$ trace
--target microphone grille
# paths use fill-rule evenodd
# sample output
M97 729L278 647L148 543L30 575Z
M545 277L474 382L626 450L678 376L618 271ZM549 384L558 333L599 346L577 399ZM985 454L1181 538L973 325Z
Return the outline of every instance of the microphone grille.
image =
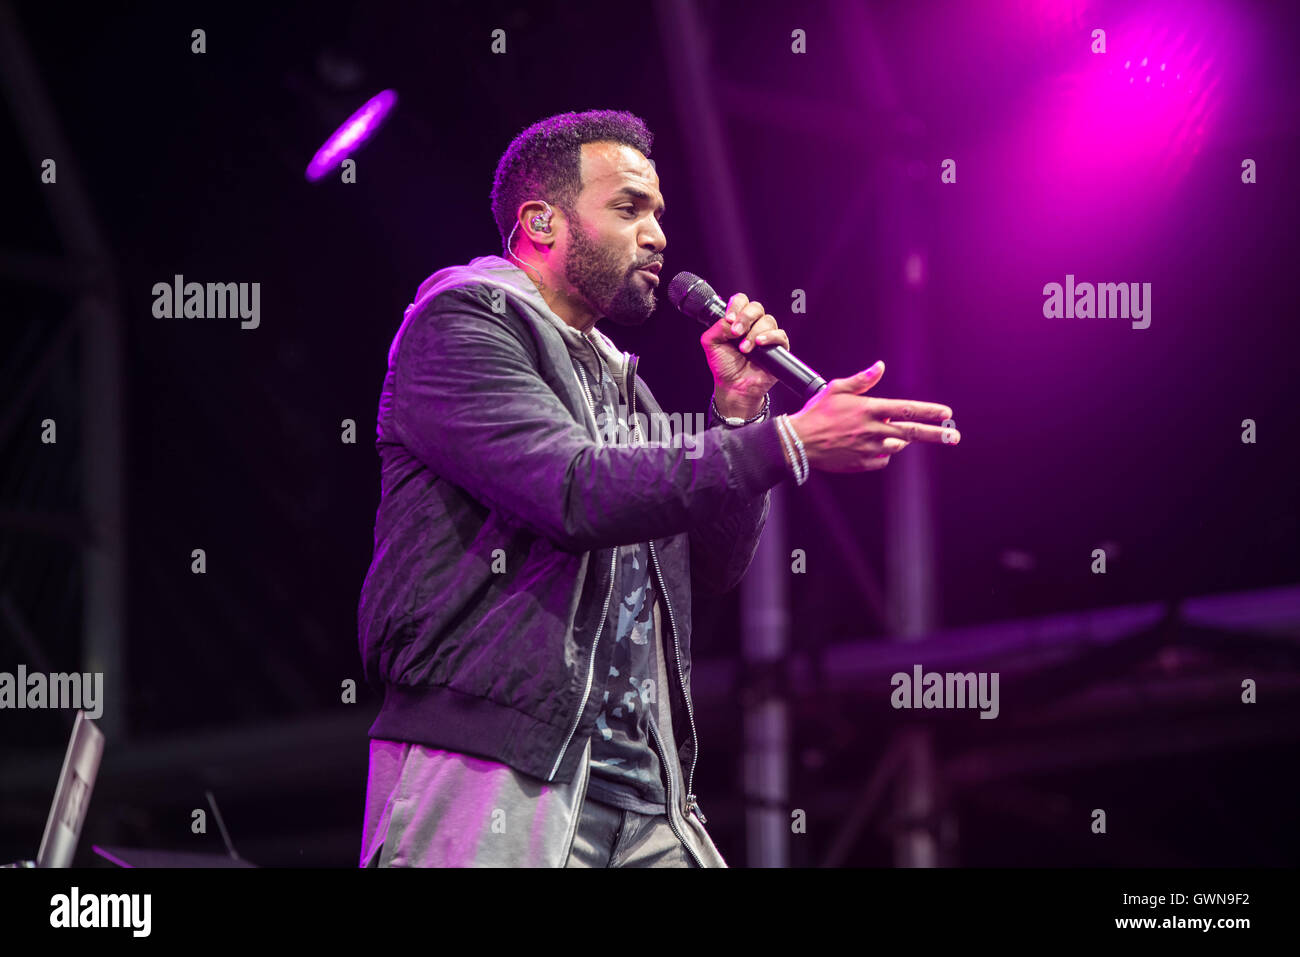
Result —
M707 302L716 295L711 286L697 275L684 271L676 274L669 284L667 295L675 307L689 316L694 316L707 309Z

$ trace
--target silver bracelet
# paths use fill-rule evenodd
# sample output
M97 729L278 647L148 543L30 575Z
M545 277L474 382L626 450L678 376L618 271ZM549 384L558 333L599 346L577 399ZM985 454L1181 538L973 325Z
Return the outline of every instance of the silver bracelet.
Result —
M802 448L802 444L787 420L787 416L781 415L775 420L778 428L778 432L791 463L791 467L795 475L797 486L805 483L809 475L809 469L806 458L797 453L795 443L799 443L800 451Z
M782 417L786 419L786 427L790 434L797 448L802 465L804 477L805 482L810 474L810 467L805 448L801 440L789 419L787 415Z
M795 476L797 482L799 475L798 460L792 444L782 425L781 419L779 416L775 421L779 437L783 447L785 455Z
M798 485L802 485L807 479L807 475L801 466L801 462L793 442L793 432L784 415L776 419L777 426L790 461Z
M764 405L758 413L747 419L736 417L723 416L717 409L715 402L716 393L710 398L710 413L711 417L723 422L728 426L734 428L754 423L766 417L770 409L770 393L764 394Z

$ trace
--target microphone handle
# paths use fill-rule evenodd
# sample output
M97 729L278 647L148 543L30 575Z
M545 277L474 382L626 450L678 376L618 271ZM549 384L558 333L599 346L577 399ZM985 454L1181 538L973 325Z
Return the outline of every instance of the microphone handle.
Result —
M827 386L827 381L814 370L796 357L781 344L756 344L747 357L776 378L805 401L811 398ZM706 328L725 317L726 303L715 295L707 303L708 318L701 317L699 320Z

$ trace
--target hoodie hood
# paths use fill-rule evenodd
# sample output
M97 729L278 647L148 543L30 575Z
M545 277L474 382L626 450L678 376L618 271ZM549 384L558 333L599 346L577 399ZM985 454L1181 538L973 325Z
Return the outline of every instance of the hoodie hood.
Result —
M548 322L558 329L571 349L585 350L583 334L569 325L552 311L535 285L522 268L499 256L488 255L473 259L467 264L448 267L434 273L421 284L414 300L405 310L403 325L429 301L449 289L471 284L486 285L501 289L524 313L535 321ZM629 356L618 348L611 339L594 326L587 337L600 353L614 374L621 380ZM401 333L400 329L390 349L389 364L393 364Z

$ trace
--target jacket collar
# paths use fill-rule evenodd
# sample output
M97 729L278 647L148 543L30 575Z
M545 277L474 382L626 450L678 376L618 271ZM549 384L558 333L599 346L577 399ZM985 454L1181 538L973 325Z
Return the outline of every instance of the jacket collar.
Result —
M405 317L409 317L432 298L451 288L469 284L487 285L499 288L523 308L524 314L533 320L548 322L559 330L572 354L590 356L590 347L594 346L618 381L622 379L629 356L620 350L604 332L594 327L586 337L553 312L535 285L521 267L499 256L489 255L473 259L468 264L449 267L434 273L422 283L413 302L406 308Z

